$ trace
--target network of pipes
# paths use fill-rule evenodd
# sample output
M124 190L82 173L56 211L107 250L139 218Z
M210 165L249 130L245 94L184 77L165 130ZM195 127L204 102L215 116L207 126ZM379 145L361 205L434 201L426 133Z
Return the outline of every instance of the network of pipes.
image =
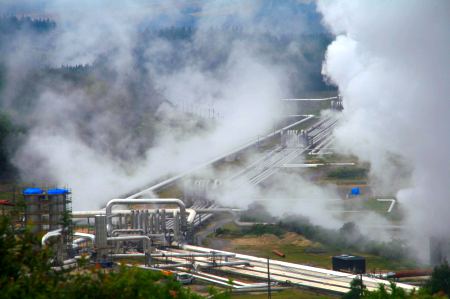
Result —
M221 0L84 1L66 0L1 0L0 5L0 253L0 297L41 297L68 297L84 284L122 285L118 276L128 277L143 294L155 287L175 298L214 296L216 286L219 296L239 297L244 292L254 294L280 292L282 298L353 295L363 298L389 294L405 294L404 298L450 294L450 250L449 197L450 107L449 2L445 0L426 1L276 0L225 1ZM108 294L114 288L83 288ZM145 280L154 282L150 285L138 285ZM446 275L444 283L434 283Z

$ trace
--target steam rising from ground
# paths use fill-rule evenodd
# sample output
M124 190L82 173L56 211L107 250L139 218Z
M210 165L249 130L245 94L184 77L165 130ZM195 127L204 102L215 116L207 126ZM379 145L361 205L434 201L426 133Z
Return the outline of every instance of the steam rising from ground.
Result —
M337 85L344 99L345 108L340 126L335 134L343 151L353 153L362 159L371 162L372 177L378 184L379 190L388 193L397 192L397 197L407 212L407 224L413 234L418 249L424 252L430 235L450 235L450 224L448 214L450 207L449 179L450 175L450 103L449 99L450 89L450 2L444 1L319 1L319 9L324 17L324 21L336 35L336 40L329 46L323 70L324 74Z
M262 2L250 1L245 4L216 1L194 3L197 10L197 28L188 42L170 42L145 30L148 26L156 24L161 27L176 26L189 6L180 1L157 1L146 4L136 1L122 1L113 5L107 1L5 1L2 8L21 14L49 16L57 21L56 29L38 38L30 34L12 40L7 52L8 83L2 98L3 106L20 117L30 129L14 160L26 178L32 181L36 178L61 185L67 184L74 190L74 209L97 208L108 199L150 182L167 174L184 170L230 149L272 127L278 115L278 99L288 96L293 72L292 66L279 61L279 53L256 35L279 33L280 28L272 25L275 20L265 18L261 11ZM55 77L39 85L31 106L25 111L17 111L16 91L23 89L21 73L25 74L32 66L51 67L82 65L99 66L87 79L83 88ZM244 29L244 38L210 35L212 29L230 25L230 19ZM285 17L300 32L305 29L306 19ZM302 56L296 40L286 45L290 50L289 55ZM284 8L283 13L292 14L288 8ZM203 111L208 111L206 118Z

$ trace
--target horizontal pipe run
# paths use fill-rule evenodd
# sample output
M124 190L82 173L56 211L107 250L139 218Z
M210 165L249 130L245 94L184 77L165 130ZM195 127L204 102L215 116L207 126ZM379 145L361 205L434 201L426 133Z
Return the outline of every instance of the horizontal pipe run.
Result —
M113 236L117 236L121 234L139 233L142 235L144 235L144 230L142 229L116 229L112 231L111 235Z
M144 253L131 253L129 254L110 254L109 257L114 258L142 258L146 256Z
M208 265L202 265L202 268L207 267L222 267L231 266L229 267L236 266L250 266L250 262L221 262L217 263L208 263Z
M81 211L73 211L71 215L73 219L74 218L80 219L87 218L95 217L97 215L106 215L106 211L104 210L83 210ZM115 216L122 215L127 215L131 214L133 209L127 209L125 210L113 210L111 211L111 215ZM172 214L176 211L179 211L179 209L161 209L159 210L164 210L168 214ZM186 208L186 211L188 214L191 213L196 211L194 209ZM155 213L157 209L144 209L150 213Z
M240 212L242 211L241 209L229 208L213 208L209 209L207 208L204 208L200 209L195 209L196 213L200 214L211 213L231 213L231 214Z
M212 254L214 253L194 253L190 254L174 253L167 253L169 254L161 253L154 253L156 254L151 254L151 257L158 257L162 258L167 257L181 257L179 258L186 257L235 257L235 254L230 254L218 253Z
M158 264L152 265L153 267L161 269L167 269L181 267L192 267L192 264L190 263L179 263L175 264Z
M309 271L317 273L319 275L330 275L338 279L338 278L351 280L353 278L357 275L350 275L346 273L335 271L314 267L297 264L290 263L276 260L271 260L270 263L272 265L286 267L299 270L300 271ZM236 254L236 259L246 260L251 262L255 262L260 263L265 266L267 262L267 259L246 255L240 254ZM377 286L381 284L389 285L387 281L378 279L370 278L366 276L363 276L363 279L366 284L372 284ZM188 250L196 252L205 252L211 249L204 247L189 245L182 246L184 250ZM417 287L410 285L402 283L398 283L397 286L406 290L411 291ZM231 253L226 251L220 251L218 252Z
M93 234L84 233L80 232L76 232L75 231L74 236L80 237L82 239L90 239L93 243L95 240L95 235Z
M231 150L213 159L173 177L167 179L157 184L129 196L130 199L138 197L149 193L169 185L186 176L205 167L220 161L227 157L240 152L260 143L260 142L278 135L287 130L311 119L315 117L314 115L305 115L305 118L291 124L287 126L270 133L262 137L259 137L238 147Z

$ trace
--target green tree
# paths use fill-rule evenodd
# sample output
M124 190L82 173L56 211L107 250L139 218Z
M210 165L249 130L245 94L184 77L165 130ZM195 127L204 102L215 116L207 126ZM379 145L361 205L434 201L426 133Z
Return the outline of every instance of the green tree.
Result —
M54 299L63 298L73 299L84 298L168 298L191 299L204 298L199 295L191 293L189 289L185 288L171 275L166 275L162 272L142 270L137 268L122 266L114 270L90 269L90 271L62 272L56 272L52 270L48 262L51 254L48 250L40 248L38 239L26 230L20 230L11 224L8 218L0 216L0 299L7 298L50 298ZM216 291L211 298L228 298L227 293Z
M450 267L447 261L441 265L434 268L431 278L427 282L424 288L431 294L442 293L450 297Z
M350 291L342 296L343 299L357 299L362 298L365 288L361 278L359 277L357 277L353 279L350 284Z

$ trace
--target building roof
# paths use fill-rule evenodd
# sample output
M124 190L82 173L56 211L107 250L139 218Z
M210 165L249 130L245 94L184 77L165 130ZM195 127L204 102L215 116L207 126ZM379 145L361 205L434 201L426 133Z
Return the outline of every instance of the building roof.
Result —
M48 195L57 195L68 194L71 192L67 189L56 188L54 189L48 189L47 192Z
M40 195L44 194L44 191L40 188L27 188L23 190L23 195Z

